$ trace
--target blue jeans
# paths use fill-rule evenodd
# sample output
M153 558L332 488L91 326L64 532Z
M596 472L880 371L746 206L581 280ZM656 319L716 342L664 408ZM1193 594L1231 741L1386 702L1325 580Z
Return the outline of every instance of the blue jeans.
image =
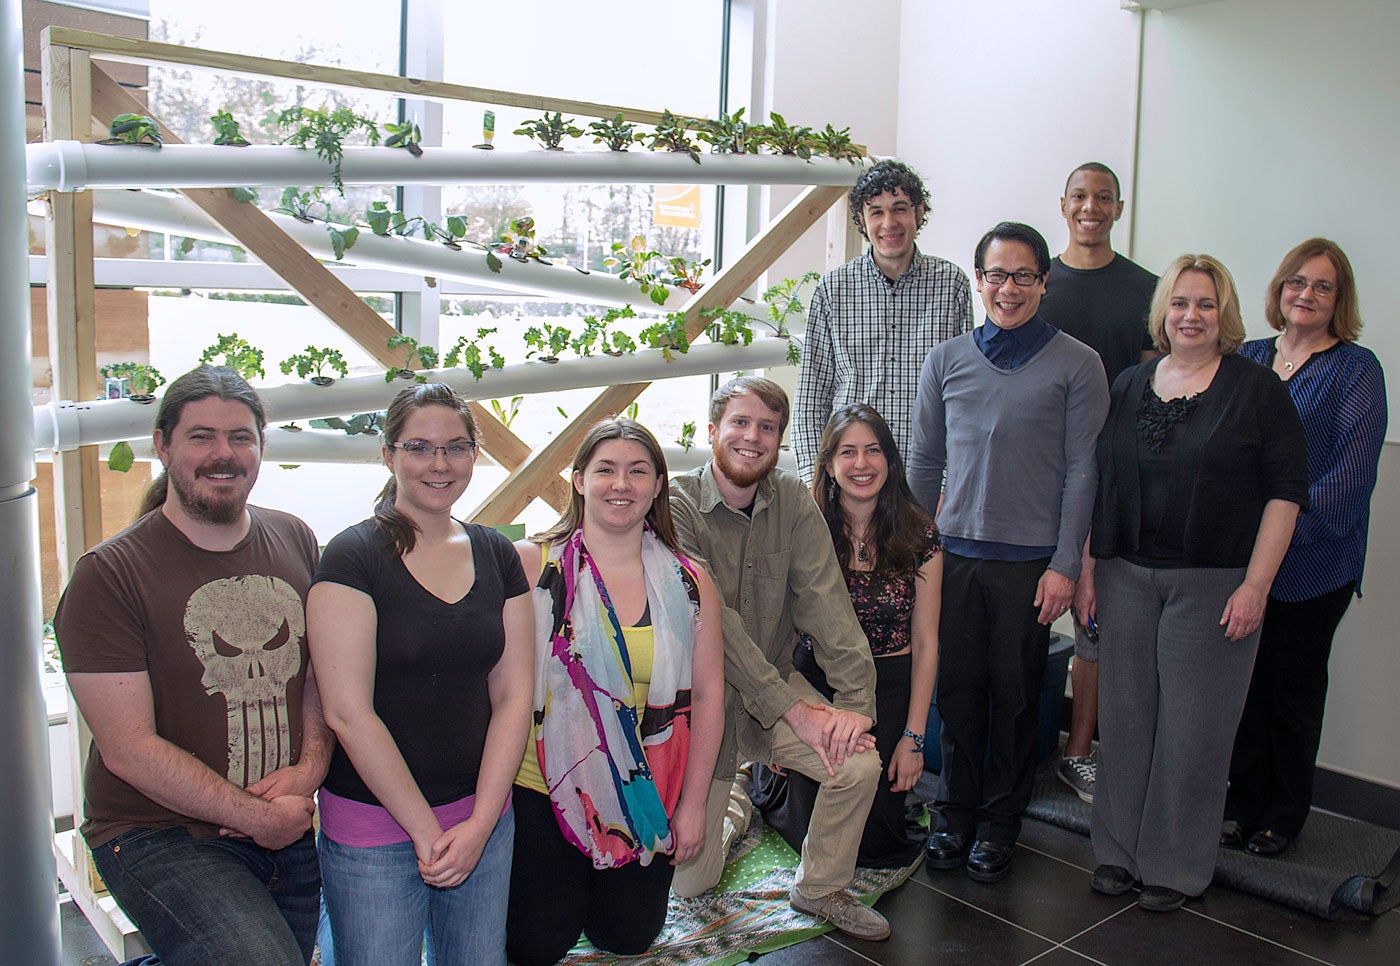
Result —
M310 962L317 925L320 878L315 843L311 833L282 850L267 850L248 840L229 838L198 839L182 828L130 830L92 850L94 862L112 894L165 966L223 966L235 962L243 966L296 966Z
M411 842L364 848L341 845L321 834L318 842L324 874L325 903L330 920L336 966L420 966L425 929L431 940L430 959L439 966L502 966L505 962L505 928L515 823L513 809L500 817L473 872L459 885L446 890L426 885L419 874L416 854Z

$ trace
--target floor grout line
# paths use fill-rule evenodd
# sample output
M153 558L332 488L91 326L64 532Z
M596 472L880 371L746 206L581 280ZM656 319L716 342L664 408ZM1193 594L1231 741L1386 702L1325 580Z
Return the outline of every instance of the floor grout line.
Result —
M1304 957L1318 963L1322 963L1328 966L1337 966L1332 961L1326 960L1286 944L1254 932L1246 928L1188 907L1184 907L1184 911L1210 922L1212 922L1253 938Z
M931 891L977 911L985 915L1053 945L1057 942L1050 937L1043 935L963 898L940 889L925 877L918 880L920 884Z

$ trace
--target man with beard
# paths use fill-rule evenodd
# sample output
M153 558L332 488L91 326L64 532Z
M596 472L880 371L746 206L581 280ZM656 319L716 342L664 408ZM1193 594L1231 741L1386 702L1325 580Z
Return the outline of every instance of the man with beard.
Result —
M176 379L163 398L152 440L166 471L153 483L134 524L81 557L57 609L55 626L69 685L94 737L84 778L84 835L104 882L162 962L174 965L231 963L285 966L310 962L318 916L320 877L311 825L313 795L326 771L331 746L307 660L304 601L318 553L314 534L296 517L246 504L259 471L266 414L255 391L230 368L204 366Z
M722 386L711 399L708 430L714 458L701 469L671 479L671 504L678 537L686 551L707 562L726 604L723 616L727 682L726 739L709 796L704 850L677 870L672 889L681 896L696 896L718 882L731 841L747 824L747 799L730 793L739 756L797 770L821 784L789 903L855 937L878 941L890 935L885 917L859 903L849 891L864 823L882 771L873 736L875 670L866 638L855 616L825 523L809 493L795 476L775 467L790 408L784 390L766 378L745 375ZM812 636L817 661L836 695L829 703L793 667L792 653L796 630Z

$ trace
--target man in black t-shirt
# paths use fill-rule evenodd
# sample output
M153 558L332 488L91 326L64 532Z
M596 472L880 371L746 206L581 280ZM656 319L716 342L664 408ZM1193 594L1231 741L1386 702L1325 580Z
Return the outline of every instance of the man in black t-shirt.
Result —
M1094 349L1102 359L1110 387L1122 371L1156 354L1147 327L1147 314L1158 277L1113 250L1109 237L1114 223L1121 217L1124 205L1117 176L1104 164L1089 161L1071 172L1059 205L1069 229L1069 241L1064 253L1053 259L1039 312L1048 322ZM1076 621L1076 650L1072 668L1073 714L1064 755L1059 764L1059 775L1084 801L1092 803L1097 761L1091 749L1097 717L1098 635L1092 621L1094 602L1086 593L1077 593L1073 609ZM1084 570L1092 574L1093 559L1085 555ZM1092 586L1092 582L1081 580L1078 587Z

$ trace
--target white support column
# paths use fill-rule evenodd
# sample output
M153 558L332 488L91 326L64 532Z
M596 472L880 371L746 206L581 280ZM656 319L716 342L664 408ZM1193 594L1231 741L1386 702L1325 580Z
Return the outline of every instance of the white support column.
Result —
M415 0L408 7L402 48L405 52L404 76L433 80L443 80L444 57L442 0ZM430 284L426 278L418 277L416 289L401 291L401 330L421 342L442 349L439 329L441 298L440 286ZM442 145L443 132L443 106L440 102L404 99L404 118L420 125L424 144L430 148ZM401 209L410 217L417 215L440 224L443 220L441 186L433 184L404 185Z
M0 687L0 827L6 832L5 867L0 879L0 931L7 961L57 966L61 948L58 915L46 712L40 682L41 612L37 494L31 485L35 473L28 377L0 380L0 563ZM18 0L0 0L0 175L0 355L14 370L25 371L32 355L27 262L27 215L24 202L25 130L21 15Z

